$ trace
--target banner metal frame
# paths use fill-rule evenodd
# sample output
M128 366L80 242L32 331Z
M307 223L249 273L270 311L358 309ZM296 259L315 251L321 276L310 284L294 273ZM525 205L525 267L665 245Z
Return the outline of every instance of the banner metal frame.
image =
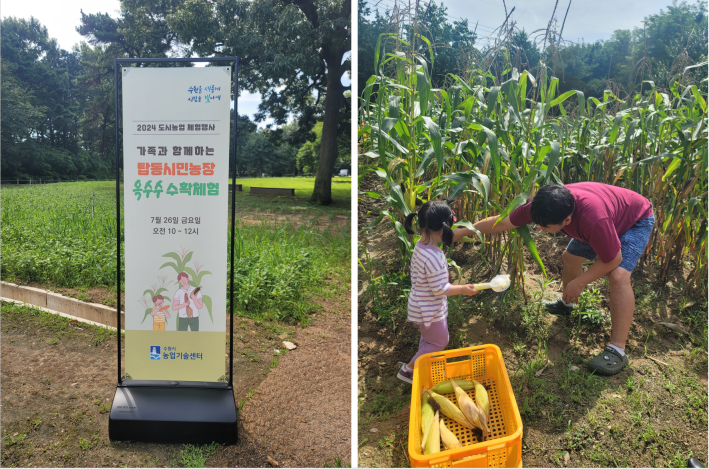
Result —
M233 308L234 278L235 207L235 195L236 165L237 132L238 110L238 57L221 57L217 58L144 58L114 59L115 125L116 196L117 224L117 316L117 344L118 348L117 359L117 387L158 387L162 386L171 387L178 385L182 388L198 388L207 389L212 388L233 390L233 338L234 316ZM227 187L231 187L230 260L229 305L230 326L229 331L229 375L228 382L223 383L215 382L180 382L161 380L126 380L121 371L122 364L121 359L121 237L120 170L121 140L119 140L119 89L118 82L119 70L124 64L147 63L186 63L194 63L229 62L233 64L234 121L233 126L233 147L230 152L230 159L232 166L231 183Z

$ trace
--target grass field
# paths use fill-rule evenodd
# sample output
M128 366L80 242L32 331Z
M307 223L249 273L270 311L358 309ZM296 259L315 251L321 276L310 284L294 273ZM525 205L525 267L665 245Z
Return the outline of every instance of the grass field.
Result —
M336 203L328 207L315 206L307 202L306 195L294 197L255 195L244 192L236 194L237 244L235 274L240 287L235 303L237 312L253 317L267 317L290 321L303 321L314 308L304 299L305 292L318 288L319 280L333 269L349 277L350 214L349 181L338 184L348 187L336 197ZM84 289L99 287L115 294L116 276L116 221L115 182L66 183L26 186L4 186L2 190L0 266L4 280L26 284L34 281L45 286ZM292 178L305 193L308 179L312 191L313 178ZM277 178L286 182L290 178Z
M295 190L296 197L301 198L306 198L312 195L315 177L275 177L273 178L258 178L236 179L236 184L242 184L242 190L248 192L250 187L290 188ZM333 177L331 189L333 198L338 199L350 199L351 177Z

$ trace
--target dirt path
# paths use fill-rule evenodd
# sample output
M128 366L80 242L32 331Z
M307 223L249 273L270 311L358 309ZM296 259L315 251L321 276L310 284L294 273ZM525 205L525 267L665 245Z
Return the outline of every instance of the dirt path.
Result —
M2 453L1 466L6 467L159 467L182 466L183 445L110 442L108 438L108 413L115 390L116 374L116 336L103 333L101 329L49 314L31 313L26 309L2 304L2 358ZM234 376L235 401L243 407L239 422L239 441L237 445L219 448L207 465L230 467L268 467L267 455L285 466L321 467L337 458L350 461L350 330L349 297L319 302L323 307L309 326L294 328L272 323L257 323L245 318L235 318L235 351ZM298 348L282 356L274 351L283 349L283 339L299 344Z
M283 467L322 467L326 464L334 465L335 457L349 462L351 451L350 417L351 413L350 320L349 305L328 301L321 303L325 312L307 328L297 331L293 340L299 347L285 356L274 371L261 383L255 395L243 409L240 424L240 443L232 447L226 447L208 462L214 467L265 467L269 456Z

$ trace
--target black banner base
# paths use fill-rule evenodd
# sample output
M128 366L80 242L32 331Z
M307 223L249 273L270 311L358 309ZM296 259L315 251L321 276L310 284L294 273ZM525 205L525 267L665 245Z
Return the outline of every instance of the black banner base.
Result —
M114 441L134 441L164 443L206 444L213 442L224 444L233 444L237 442L237 411L232 388L180 387L182 386L159 385L118 386L114 398L109 418L109 440Z

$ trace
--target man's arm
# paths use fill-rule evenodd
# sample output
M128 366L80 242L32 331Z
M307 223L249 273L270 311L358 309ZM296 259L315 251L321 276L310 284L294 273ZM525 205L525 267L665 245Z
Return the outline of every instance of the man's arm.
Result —
M562 299L567 303L576 303L584 287L594 281L604 276L619 266L622 261L622 252L619 250L615 258L611 261L607 263L603 263L600 259L593 263L589 269L581 275L569 283L565 288Z
M500 216L496 216L492 217L489 217L474 224L473 227L483 234L499 233L497 232L508 231L517 227L511 223L508 216L498 223L494 228L493 226ZM466 236L472 236L475 232L465 227L454 228L454 231L453 241L455 242Z

